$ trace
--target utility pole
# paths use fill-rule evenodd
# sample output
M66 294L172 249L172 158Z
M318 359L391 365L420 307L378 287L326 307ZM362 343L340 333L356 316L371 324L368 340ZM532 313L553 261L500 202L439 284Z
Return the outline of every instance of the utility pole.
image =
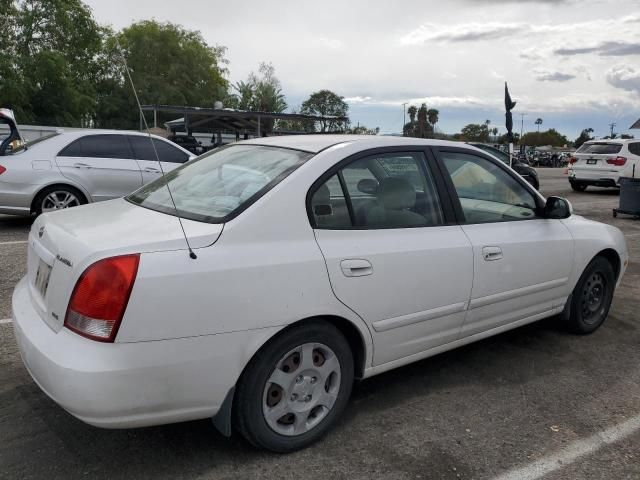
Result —
M524 116L528 115L525 113L521 113L521 125L520 140L522 139L523 135L523 126Z
M613 140L614 132L614 128L616 125L615 121L614 123L609 124L610 130L610 138L612 138Z
M403 110L403 123L401 133L402 131L402 136L404 136L404 127L406 124L406 105L409 103L407 102L403 103L402 102Z

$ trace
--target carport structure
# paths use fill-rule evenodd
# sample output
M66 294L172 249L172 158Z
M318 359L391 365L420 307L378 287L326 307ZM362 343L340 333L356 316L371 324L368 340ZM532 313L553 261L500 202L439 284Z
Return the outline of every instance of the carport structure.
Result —
M189 135L196 133L206 133L217 134L218 138L216 143L221 144L221 136L223 132L235 132L236 140L240 140L241 133L245 139L251 134L255 137L266 135L276 120L285 120L306 123L312 123L326 121L340 122L346 126L349 121L348 117L310 115L297 113L284 113L249 111L226 108L210 108L168 105L143 105L141 110L153 112L154 119L153 124L157 128L157 113L180 114L184 117L164 123L173 132L185 132ZM309 133L302 129L297 130L277 131L273 134L296 134Z

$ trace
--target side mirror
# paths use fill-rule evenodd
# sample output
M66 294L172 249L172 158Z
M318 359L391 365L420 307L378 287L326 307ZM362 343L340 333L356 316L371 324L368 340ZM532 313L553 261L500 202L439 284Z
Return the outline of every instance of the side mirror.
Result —
M375 195L378 187L378 181L371 179L362 179L358 182L357 187L358 191L370 195Z
M544 217L551 219L563 219L567 218L571 216L573 212L572 206L568 200L560 197L551 196L547 198L544 208Z

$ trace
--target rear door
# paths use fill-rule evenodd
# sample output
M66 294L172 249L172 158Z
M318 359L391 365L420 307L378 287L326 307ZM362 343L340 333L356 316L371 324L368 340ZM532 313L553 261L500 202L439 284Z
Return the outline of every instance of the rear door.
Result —
M190 156L185 152L170 142L153 137L138 135L130 135L129 138L134 155L142 173L142 183L146 184L160 177L163 171L166 173L174 169L189 160ZM157 162L159 157L161 165Z
M439 177L425 161L427 157L424 151L381 149L351 158L328 172L314 184L309 193L309 212L317 242L324 256L333 290L338 298L367 322L374 337L374 364L378 365L418 353L455 340L461 327L470 293L473 273L472 248L461 227L452 221L452 212Z
M83 186L89 193L94 201L101 201L125 196L138 188L142 185L142 175L139 167L134 157L126 135L120 134L99 134L82 136L71 143L58 153L56 162L62 174L66 177Z
M514 174L500 162L470 150L448 147L434 148L444 171L456 211L463 230L473 246L474 279L470 303L461 338L523 320L533 320L548 316L562 308L570 292L569 279L574 259L572 235L560 220L542 218L539 214L540 202L523 179Z

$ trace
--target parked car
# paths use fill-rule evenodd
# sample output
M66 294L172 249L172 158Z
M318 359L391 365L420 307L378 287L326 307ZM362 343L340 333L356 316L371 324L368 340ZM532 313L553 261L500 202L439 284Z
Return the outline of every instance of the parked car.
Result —
M312 444L335 424L348 403L353 382L552 315L574 332L588 334L602 326L629 258L623 234L617 228L573 215L569 201L556 197L543 198L531 185L495 157L467 144L402 137L318 135L262 138L233 144L202 155L124 198L41 215L33 223L29 237L28 272L15 288L12 301L15 336L25 365L42 390L73 415L90 424L110 428L135 427L213 417L215 425L227 436L234 429L256 446L284 453Z
M170 135L167 139L192 153L192 154L197 155L204 153L206 149L195 137L187 135Z
M619 187L619 177L631 177L640 175L640 139L616 139L614 140L597 140L585 142L575 153L569 161L569 181L573 190L583 192L588 186L611 187Z
M161 176L161 169L168 172L193 157L188 151L160 137L153 136L153 143L162 163L160 168L148 133L88 129L80 131L63 131L27 143L17 148L0 150L0 214L27 215L36 214L124 196Z
M514 157L511 166L514 170L524 178L537 190L539 189L539 180L537 171L532 167L527 164L518 157ZM497 158L507 165L509 165L509 154L504 152L501 150L491 146L480 143L469 143L469 145L475 146Z

